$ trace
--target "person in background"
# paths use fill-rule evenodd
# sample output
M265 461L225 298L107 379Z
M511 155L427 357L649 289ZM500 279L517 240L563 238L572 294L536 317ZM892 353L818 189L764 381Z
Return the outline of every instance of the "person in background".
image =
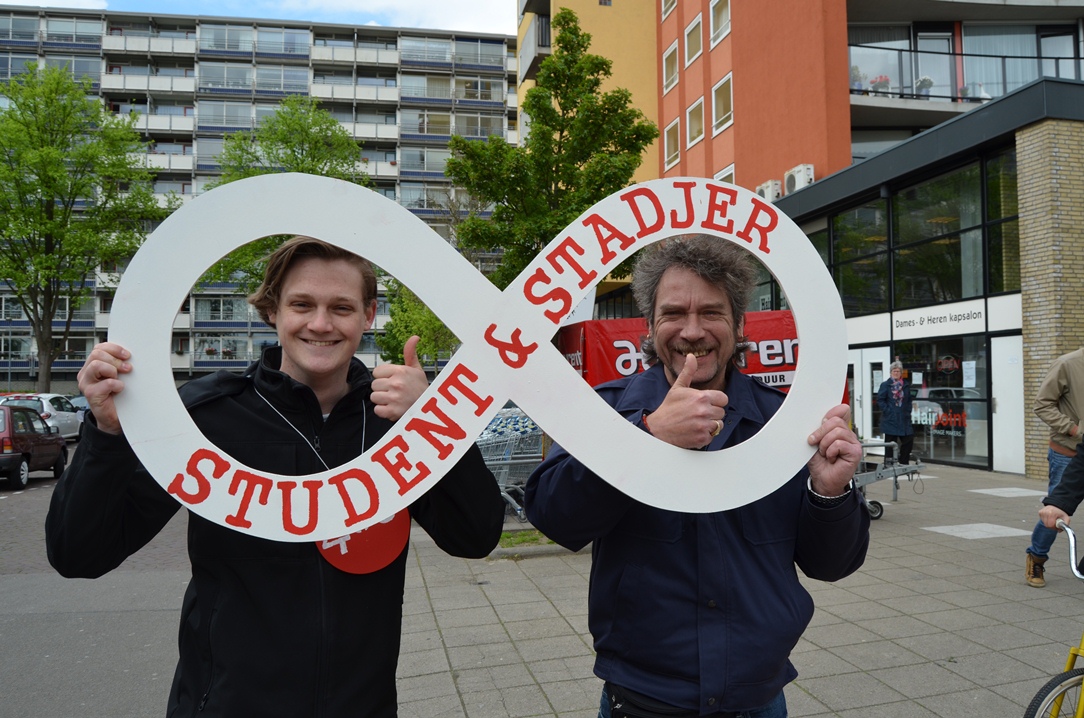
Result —
M1079 349L1057 358L1047 372L1039 388L1033 407L1035 414L1049 427L1048 462L1048 496L1053 495L1068 465L1077 454L1077 447L1081 440L1081 418L1084 414L1084 349ZM1026 550L1025 579L1028 585L1035 587L1045 587L1045 564L1058 532L1052 525L1039 520L1034 527L1030 544Z
M395 678L400 642L409 523L413 518L447 553L481 559L496 546L503 526L504 503L479 451L473 447L440 482L411 505L403 531L381 533L385 523L366 529L363 551L353 535L333 542L284 543L240 533L189 512L188 549L193 572L181 608L178 662L165 713L172 717L272 717L393 718L397 713ZM351 461L380 439L428 387L416 354L417 336L404 347L405 365L381 365L371 372L354 355L376 312L376 277L368 261L343 249L308 237L294 237L270 255L262 287L249 299L280 339L240 375L224 371L186 383L179 392L193 420L208 440L248 467L285 475L310 475ZM113 342L95 346L79 374L79 387L91 405L77 454L54 490L46 522L47 552L53 568L66 577L97 578L112 570L156 536L181 506L141 466L124 435L113 400L137 362L149 362Z
M902 464L908 464L914 441L914 431L911 419L912 407L912 398L910 392L910 383L903 378L903 364L897 359L890 366L890 377L880 385L876 399L881 410L880 426L886 442L895 442L897 446L897 461Z
M788 657L813 615L813 601L799 581L795 565L811 578L833 582L852 573L863 563L869 540L869 513L851 482L863 450L848 424L848 406L834 406L806 440L816 448L809 463L772 494L729 512L689 514L655 508L628 497L556 445L527 482L525 502L529 521L553 540L574 551L593 541L588 618L596 652L594 673L604 681L599 717L740 715L750 718L781 718L788 714L783 689L797 674ZM781 406L785 395L742 374L734 366L744 347L743 319L757 276L748 252L727 241L704 235L682 235L645 248L636 262L632 283L634 297L649 326L641 349L651 366L644 372L596 388L603 399L626 419L662 441L691 450L718 451L754 437ZM658 482L680 485L682 477L661 475ZM742 481L742 476L718 476L719 481Z

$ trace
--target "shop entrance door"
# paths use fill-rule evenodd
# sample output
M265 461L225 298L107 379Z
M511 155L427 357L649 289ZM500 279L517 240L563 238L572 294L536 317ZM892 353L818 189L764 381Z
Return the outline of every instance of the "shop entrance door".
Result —
M1017 336L991 337L991 406L993 441L993 471L1025 474L1025 448L1023 418L1025 414L1023 385L1022 336Z
M880 434L878 424L879 412L877 408L876 397L880 385L888 375L888 367L891 362L889 346L853 349L848 352L849 368L848 372L849 390L854 430L861 440L871 440Z

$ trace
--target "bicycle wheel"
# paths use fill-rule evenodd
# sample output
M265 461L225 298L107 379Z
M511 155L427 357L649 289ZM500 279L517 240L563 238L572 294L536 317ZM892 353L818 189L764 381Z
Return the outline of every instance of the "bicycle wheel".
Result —
M1081 697L1081 687L1084 682L1084 668L1077 668L1058 675L1051 679L1038 691L1025 711L1024 718L1056 718L1075 715L1078 702Z

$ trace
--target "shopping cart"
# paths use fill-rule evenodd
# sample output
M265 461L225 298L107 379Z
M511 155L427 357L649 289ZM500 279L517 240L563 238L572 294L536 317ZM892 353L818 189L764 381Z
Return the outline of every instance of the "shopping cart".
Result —
M502 410L494 419L476 442L487 466L494 475L509 511L515 515L520 522L527 522L523 507L524 487L527 479L543 458L543 431L519 410Z

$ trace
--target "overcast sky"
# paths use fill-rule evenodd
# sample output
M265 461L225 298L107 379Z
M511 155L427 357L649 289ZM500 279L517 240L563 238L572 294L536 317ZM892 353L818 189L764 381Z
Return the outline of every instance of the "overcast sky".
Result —
M31 2L16 0L0 0L0 4L57 7L72 7L130 12L241 17L263 19L298 20L356 25L374 24L383 26L453 30L515 35L519 0L189 0L183 3L163 0L56 0L49 2Z

